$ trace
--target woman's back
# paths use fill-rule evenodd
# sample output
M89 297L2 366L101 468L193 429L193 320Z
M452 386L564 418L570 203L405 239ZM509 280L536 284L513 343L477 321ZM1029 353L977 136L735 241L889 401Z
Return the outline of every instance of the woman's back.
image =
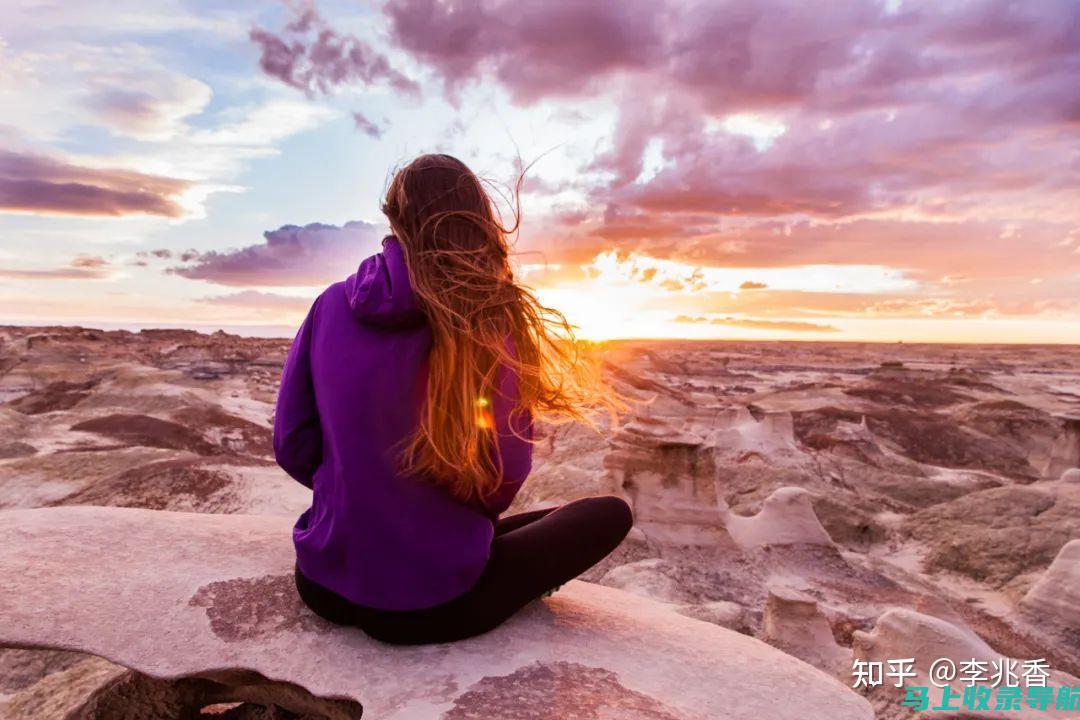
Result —
M295 478L313 488L313 506L300 517L293 531L300 571L307 577L359 605L380 609L408 610L433 606L461 594L477 580L487 562L493 535L492 517L504 510L531 468L530 419L523 415L510 426L510 412L517 400L513 374L502 372L492 401L503 477L497 494L486 501L461 502L442 485L400 472L401 448L417 427L425 395L432 333L414 298L400 245L393 237L386 238L381 253L366 259L355 276L331 286L313 304L286 362L275 425L275 449L280 464Z

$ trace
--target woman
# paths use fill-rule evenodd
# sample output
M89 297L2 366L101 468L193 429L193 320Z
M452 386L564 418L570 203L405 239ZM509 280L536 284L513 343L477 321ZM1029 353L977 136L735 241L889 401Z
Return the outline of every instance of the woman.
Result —
M295 524L296 582L301 599L316 613L334 623L358 626L374 638L398 644L445 642L476 635L496 627L523 606L596 564L618 546L633 525L628 504L615 497L586 498L555 508L502 517L530 470L533 417L581 420L588 404L608 404L595 367L579 357L566 321L514 281L508 261L507 235L517 229L503 227L480 180L461 162L447 155L423 155L395 174L383 205L392 233L383 240L382 252L364 260L355 275L326 289L313 304L294 341L284 366L274 425L276 460L289 475L314 490L312 505Z

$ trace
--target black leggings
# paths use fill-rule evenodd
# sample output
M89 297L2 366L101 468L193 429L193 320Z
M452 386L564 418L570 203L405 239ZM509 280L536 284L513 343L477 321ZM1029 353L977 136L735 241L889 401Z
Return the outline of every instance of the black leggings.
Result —
M507 516L497 521L490 559L478 582L463 595L431 608L405 611L379 610L360 606L309 580L296 570L296 583L301 598L316 614L335 624L358 626L374 639L393 644L416 644L449 642L477 635L495 628L528 603L582 573L603 559L619 545L632 527L633 517L628 504L613 495L576 500L560 507Z

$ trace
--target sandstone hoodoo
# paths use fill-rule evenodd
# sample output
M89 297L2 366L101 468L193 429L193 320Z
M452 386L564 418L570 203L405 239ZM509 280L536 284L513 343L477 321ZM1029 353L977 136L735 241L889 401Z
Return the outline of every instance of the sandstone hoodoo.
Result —
M832 546L831 539L816 517L811 501L811 494L803 488L790 487L778 489L766 499L759 513L751 517L744 517L728 512L725 517L725 527L739 545L746 549L768 545L803 544Z
M834 638L831 625L819 609L815 599L795 589L778 584L770 587L762 625L762 637L771 644L832 675L843 676L851 667L851 649L838 646Z

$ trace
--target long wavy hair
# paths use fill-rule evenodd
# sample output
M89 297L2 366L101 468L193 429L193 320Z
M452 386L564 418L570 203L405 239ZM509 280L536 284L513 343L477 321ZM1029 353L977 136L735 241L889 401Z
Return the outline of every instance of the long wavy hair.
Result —
M492 411L501 367L514 373L518 381L518 401L511 411L511 427L522 412L549 422L582 421L591 424L589 411L598 406L612 407L616 397L602 382L599 361L586 345L576 339L571 326L560 312L541 304L531 290L515 281L509 259L509 238L520 226L520 191L525 171L519 174L510 200L514 223L506 225L484 184L465 164L448 154L421 155L395 173L381 207L403 250L412 286L433 333L426 393L417 432L404 443L401 459L404 471L420 473L447 487L457 498L485 497L499 487L501 470Z

